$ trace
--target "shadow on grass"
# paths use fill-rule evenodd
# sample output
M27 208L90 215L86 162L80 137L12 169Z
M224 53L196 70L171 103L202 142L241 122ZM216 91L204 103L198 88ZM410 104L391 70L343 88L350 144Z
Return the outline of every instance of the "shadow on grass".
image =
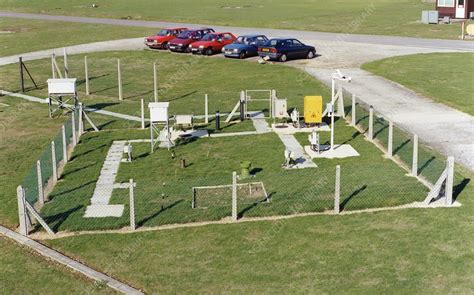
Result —
M45 217L43 217L45 221L51 229L55 232L57 232L65 220L72 214L78 211L84 207L83 205L79 205L66 211L61 213ZM39 226L34 230L36 231L41 226Z
M143 226L145 223L151 220L159 215L164 212L176 206L184 201L183 199L176 201L173 203L165 207L161 207L161 209L157 212L156 212L149 216L138 222L137 225L139 227Z
M238 211L237 217L239 218L243 218L246 212L247 212L251 210L257 206L262 203L266 203L268 199L270 201L274 193L273 192L269 194L268 197L258 201L256 201L250 205L244 208L239 212Z
M107 107L119 104L120 103L112 102L114 103L110 102L109 102L107 103L98 103L91 105L87 105L87 107L99 110L107 108Z
M72 157L70 161L74 160L80 157L82 157L95 151L102 148L107 146L107 144L103 144L94 148L84 152L80 154L77 154Z
M198 90L195 90L188 93L184 94L183 95L174 97L169 100L169 101L173 101L183 98L190 96L198 92L196 91Z
M98 163L92 163L90 164L89 164L85 166L79 167L75 169L68 171L61 176L64 177L75 173L91 167L96 165Z
M135 95L124 97L124 99L130 99L139 97L144 96L153 92L152 90L148 90L150 91L146 91Z
M341 211L344 210L347 205L351 199L358 195L360 193L364 191L367 187L367 185L366 185L361 186L361 187L354 191L346 198L344 200L340 205L340 209Z
M470 182L470 179L468 178L464 178L460 183L454 186L453 191L453 199L455 202L460 194Z
M397 147L393 150L393 155L399 154L397 153L405 146L409 143L410 143L411 139L408 139L402 143Z
M427 160L424 164L419 167L417 171L417 174L420 174L423 170L427 168L431 162L433 162L436 158L437 157L433 156L431 158Z
M109 87L93 92L91 92L91 94L95 94L104 92L110 90L114 89L118 89L118 85L116 85L114 86ZM125 86L132 84L130 83L124 83L123 82L122 87Z
M56 198L69 193L83 188L92 184L94 184L97 182L94 180L92 180L87 182L73 188L50 195L49 198L50 201L54 200ZM92 193L91 194L92 196Z
M111 74L109 73L107 74L101 74L103 75L89 77L89 81L95 80L99 78L106 77L104 76L108 76ZM76 85L80 85L85 84L85 80L84 78L82 79L78 79L76 83Z

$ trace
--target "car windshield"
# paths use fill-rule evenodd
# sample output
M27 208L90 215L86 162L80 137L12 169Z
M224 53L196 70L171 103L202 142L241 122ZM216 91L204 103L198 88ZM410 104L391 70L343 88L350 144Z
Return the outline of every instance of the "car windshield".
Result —
M193 32L191 31L185 31L181 33L178 36L179 39L187 39L192 37L193 36Z
M282 41L281 40L273 39L271 40L269 40L266 44L265 42L265 46L274 46L281 45Z
M204 41L211 41L215 39L217 39L218 36L215 34L209 34L205 35L201 40Z
M244 44L248 44L249 42L249 38L242 36L241 36L237 38L235 42L235 43Z
M164 29L160 30L157 34L157 36L167 36L170 32L170 31L166 29Z

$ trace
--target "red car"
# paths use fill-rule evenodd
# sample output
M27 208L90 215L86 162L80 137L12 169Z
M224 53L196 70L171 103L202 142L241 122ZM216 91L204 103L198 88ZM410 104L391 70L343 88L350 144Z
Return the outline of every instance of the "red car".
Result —
M168 49L169 43L169 42L177 37L182 32L187 30L187 28L166 28L168 29L163 29L158 32L155 36L150 36L145 38L145 45L153 49Z
M193 54L200 54L211 55L215 53L221 53L222 49L225 45L231 44L237 39L232 33L226 32L220 32L218 33L210 33L204 36L200 41L190 44L189 47Z
M192 30L188 30L184 31L180 34L174 39L169 42L169 50L175 52L190 52L189 45L202 39L206 35L210 33L214 32L214 30L210 28L201 28L203 29Z

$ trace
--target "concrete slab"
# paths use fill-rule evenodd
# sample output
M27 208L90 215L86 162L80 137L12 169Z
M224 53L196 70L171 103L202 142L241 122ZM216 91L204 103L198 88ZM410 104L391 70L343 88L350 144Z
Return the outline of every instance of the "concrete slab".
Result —
M278 124L273 124L272 123L271 128L275 133L282 134L294 134L300 132L310 133L314 131L323 132L330 132L330 128L328 124L322 122L321 126L317 127L313 127L297 128L295 127L291 124L284 124L286 125ZM286 126L287 127L282 127L282 126Z
M329 149L329 146L327 146L321 145L321 149L324 149L319 154L314 151L309 147L311 146L306 146L304 147L304 151L312 158L310 159L319 158L325 158L329 159L338 158L344 158L351 157L360 156L359 154L351 145L347 144L342 144L344 145L336 145L333 150Z
M277 134L287 149L293 152L296 164L290 167L290 169L313 168L317 168L317 166L312 160L304 151L303 147L299 143L293 135L281 134Z
M121 217L123 214L124 209L124 205L91 205L86 208L86 211L84 217L87 218L94 218L113 217Z
M272 131L267 122L264 116L263 112L254 112L256 113L252 113L250 117L255 128L257 133L267 133Z

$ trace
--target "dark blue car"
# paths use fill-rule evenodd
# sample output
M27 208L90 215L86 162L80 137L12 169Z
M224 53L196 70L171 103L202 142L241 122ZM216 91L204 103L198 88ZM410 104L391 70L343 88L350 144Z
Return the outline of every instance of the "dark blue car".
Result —
M268 41L263 46L259 46L258 51L258 55L261 57L267 57L273 60L277 60L282 62L286 62L287 60L292 59L306 58L311 59L316 56L316 51L315 47L304 44L298 40L293 38L276 38Z
M225 46L222 50L225 57L233 57L242 59L253 56L257 56L258 47L264 45L268 40L267 36L262 35L242 35L244 36L239 36L235 42L231 44Z

